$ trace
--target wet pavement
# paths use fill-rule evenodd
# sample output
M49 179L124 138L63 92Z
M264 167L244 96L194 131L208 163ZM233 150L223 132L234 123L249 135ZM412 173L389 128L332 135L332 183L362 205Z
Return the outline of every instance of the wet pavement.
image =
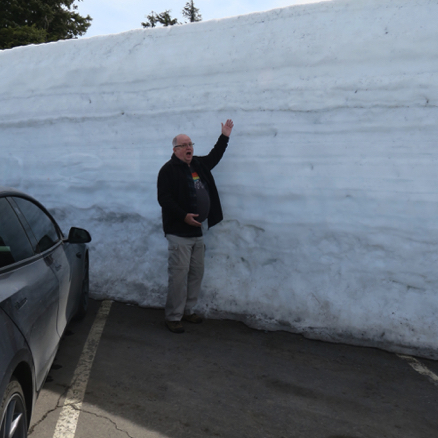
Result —
M207 320L198 325L185 323L185 334L173 334L165 328L162 310L149 309L113 302L97 349L76 428L72 437L81 438L143 437L190 438L203 437L302 438L432 438L438 435L438 386L429 378L416 372L407 362L395 354L375 349L319 342L286 332L267 332L254 330L239 322L227 320ZM66 437L65 433L56 432L58 420L81 353L101 302L92 301L85 321L72 323L62 341L56 360L36 406L31 427L31 438ZM438 361L419 359L432 372L438 375Z

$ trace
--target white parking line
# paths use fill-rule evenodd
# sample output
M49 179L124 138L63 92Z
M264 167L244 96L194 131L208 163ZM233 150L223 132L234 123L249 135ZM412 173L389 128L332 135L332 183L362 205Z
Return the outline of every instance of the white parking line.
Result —
M419 373L429 378L434 384L438 384L438 376L431 371L429 369L416 359L414 357L400 354L397 354L397 356L407 361L411 367Z
M56 438L74 438L79 416L91 370L92 365L106 321L110 311L112 301L107 300L102 302L84 347L77 366L73 376L69 391L67 393L66 398L57 423L53 437Z

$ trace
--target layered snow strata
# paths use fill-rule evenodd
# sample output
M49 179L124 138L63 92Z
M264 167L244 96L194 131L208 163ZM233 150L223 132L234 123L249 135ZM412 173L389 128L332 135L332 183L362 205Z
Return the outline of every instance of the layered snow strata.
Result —
M220 132L220 123L231 117L236 122L229 147L221 163L214 170L226 220L206 233L206 275L197 311L207 316L239 318L257 327L289 330L320 339L369 345L438 358L438 276L435 264L438 258L437 109L438 80L437 29L438 3L425 0L402 1L390 0L343 0L286 8L221 20L18 48L0 52L0 157L1 183L30 192L49 207L66 230L70 225L83 226L91 232L92 291L95 298L107 297L162 308L166 296L167 252L156 196L157 170L171 157L171 140L177 133L187 133L195 143L195 154L207 154Z

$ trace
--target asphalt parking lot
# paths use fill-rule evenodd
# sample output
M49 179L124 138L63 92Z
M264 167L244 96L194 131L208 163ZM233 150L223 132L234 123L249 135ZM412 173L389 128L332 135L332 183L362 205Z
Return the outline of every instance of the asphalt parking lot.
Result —
M257 331L238 322L226 320L208 320L199 325L185 323L186 333L172 334L164 327L162 310L140 308L116 302L112 303L98 339L91 336L103 302L91 301L90 310L84 321L72 323L64 336L53 367L35 408L30 431L31 438L100 438L126 437L139 438L249 437L302 438L433 438L438 434L438 387L432 376L438 375L438 362L420 359L420 363L430 371L431 376L423 375L413 369L408 361L394 354L379 350L313 341L291 333ZM68 401L79 396L81 386L84 393L80 404Z

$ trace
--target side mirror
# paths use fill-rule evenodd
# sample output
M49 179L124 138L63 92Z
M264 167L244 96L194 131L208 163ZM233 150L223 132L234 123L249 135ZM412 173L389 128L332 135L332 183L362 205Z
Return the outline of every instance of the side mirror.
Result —
M72 227L69 232L69 233L67 241L70 243L78 244L79 243L88 243L92 240L89 232L85 230L80 228Z

